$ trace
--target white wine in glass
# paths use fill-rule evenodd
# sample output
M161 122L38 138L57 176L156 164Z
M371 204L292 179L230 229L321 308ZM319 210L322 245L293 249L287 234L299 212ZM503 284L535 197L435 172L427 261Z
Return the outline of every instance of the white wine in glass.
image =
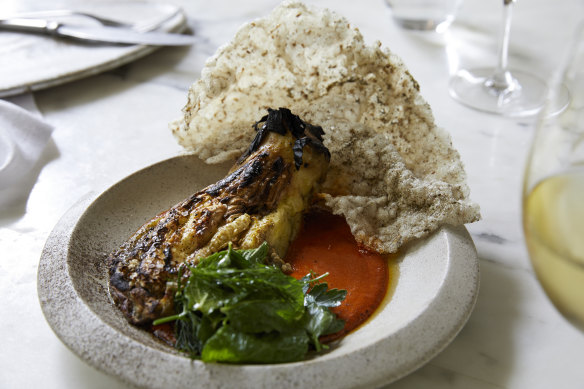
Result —
M572 58L563 77L563 83L569 86L572 93L572 100L566 110L556 115L549 115L544 111L540 116L540 120L528 161L525 175L523 199L523 222L526 241L531 261L536 274L543 288L557 309L575 326L584 332L584 29L582 25L576 37ZM553 93L548 105L553 106L558 93Z

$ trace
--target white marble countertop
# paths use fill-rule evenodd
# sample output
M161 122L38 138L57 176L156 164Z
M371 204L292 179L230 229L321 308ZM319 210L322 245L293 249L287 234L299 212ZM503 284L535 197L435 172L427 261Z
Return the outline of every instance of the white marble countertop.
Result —
M391 385L391 388L584 388L584 335L569 325L552 307L533 275L524 244L520 218L520 191L523 166L534 125L533 118L513 120L475 112L456 103L447 93L448 74L460 67L494 64L502 5L498 1L465 0L457 20L443 36L402 31L392 21L384 0L342 1L318 0L309 2L336 10L359 28L368 42L380 41L403 59L432 107L438 124L449 131L466 167L472 199L481 205L482 220L467 226L477 247L481 268L481 287L476 307L466 326L446 349L419 370ZM244 2L220 0L214 2L177 0L189 17L189 25L204 41L189 48L165 48L121 68L33 94L41 114L55 129L34 172L31 194L16 207L0 212L0 332L3 336L0 357L0 388L122 388L122 383L89 367L62 344L44 320L37 297L36 272L43 244L58 219L79 199L90 192L99 192L136 170L182 152L167 128L168 122L179 116L190 84L198 78L206 58L231 38L241 23L265 15L278 4L278 0L256 0ZM548 79L558 65L572 31L584 13L583 0L532 0L517 2L511 40L510 66L529 70ZM27 2L9 1L0 6L23 10ZM43 2L29 2L39 9Z

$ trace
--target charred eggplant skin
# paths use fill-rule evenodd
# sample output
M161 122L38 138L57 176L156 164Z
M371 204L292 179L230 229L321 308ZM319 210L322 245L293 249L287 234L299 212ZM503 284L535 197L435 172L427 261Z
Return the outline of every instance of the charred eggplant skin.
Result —
M274 132L284 136L288 130L296 139L293 147L295 166L298 170L302 164L302 159L304 147L308 144L312 145L326 156L330 162L330 153L323 143L324 130L319 126L315 126L304 122L296 115L292 114L290 110L286 108L282 108L275 110L268 108L268 114L263 117L254 124L256 135L249 148L242 155L238 161L238 163L246 158L259 148L259 146L269 132ZM260 123L264 125L259 127Z
M322 142L322 128L308 124L285 108L268 109L268 114L254 124L256 135L248 148L229 171L226 177L194 194L147 222L122 245L108 256L110 296L131 324L148 324L159 317L172 314L174 309L174 296L179 268L187 269L182 275L189 276L186 264L195 265L199 258L224 249L230 243L236 248L248 249L257 247L265 241L272 247L271 257L274 263L282 265L281 259L299 226L302 211L307 207L314 192L326 174L331 154Z

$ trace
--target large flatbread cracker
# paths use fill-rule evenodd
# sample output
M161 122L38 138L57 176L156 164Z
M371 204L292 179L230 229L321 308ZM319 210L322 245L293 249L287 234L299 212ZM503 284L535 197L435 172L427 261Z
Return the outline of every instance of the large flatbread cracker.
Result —
M306 121L324 127L326 146L332 151L331 167L322 189L324 201L334 212L345 216L357 240L368 247L382 253L396 252L405 242L425 236L445 224L457 225L475 221L480 218L478 206L469 200L463 165L448 133L435 125L430 107L420 95L418 85L399 58L379 44L368 46L357 29L351 28L347 20L330 11L309 8L301 3L288 2L278 6L268 17L243 25L231 42L220 48L207 62L200 78L190 89L183 117L171 124L171 129L181 145L209 163L222 162L239 156L255 135L251 123L262 117L268 108L286 107Z

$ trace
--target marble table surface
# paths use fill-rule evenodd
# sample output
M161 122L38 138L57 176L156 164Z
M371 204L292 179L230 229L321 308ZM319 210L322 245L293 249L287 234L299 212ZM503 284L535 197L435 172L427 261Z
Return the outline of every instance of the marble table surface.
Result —
M443 34L404 32L391 20L390 11L382 0L343 1L317 0L308 2L338 11L362 32L367 42L379 41L401 57L421 86L421 93L432 106L437 124L449 131L465 165L472 199L481 205L482 220L467 226L478 251L481 269L481 286L477 304L466 326L445 350L417 371L389 386L396 389L417 388L584 388L584 335L568 324L551 305L539 285L530 266L521 229L520 192L524 162L535 124L535 118L507 119L470 110L449 98L447 87L449 74L461 67L494 64L502 5L498 1L465 0L455 23ZM59 341L44 320L37 297L36 272L41 251L51 229L71 206L88 193L99 192L138 169L182 152L167 128L167 123L179 116L190 84L198 78L206 58L231 38L241 24L264 15L278 4L278 0L214 1L175 0L187 14L190 28L203 39L189 48L163 48L139 60L102 74L33 93L39 112L55 130L30 178L31 191L16 206L0 211L0 331L2 335L0 358L0 388L123 388L124 384L89 367ZM517 2L510 46L510 66L529 70L547 80L557 68L571 34L584 13L583 0L532 0ZM7 1L0 5L2 11L65 5L65 1Z

